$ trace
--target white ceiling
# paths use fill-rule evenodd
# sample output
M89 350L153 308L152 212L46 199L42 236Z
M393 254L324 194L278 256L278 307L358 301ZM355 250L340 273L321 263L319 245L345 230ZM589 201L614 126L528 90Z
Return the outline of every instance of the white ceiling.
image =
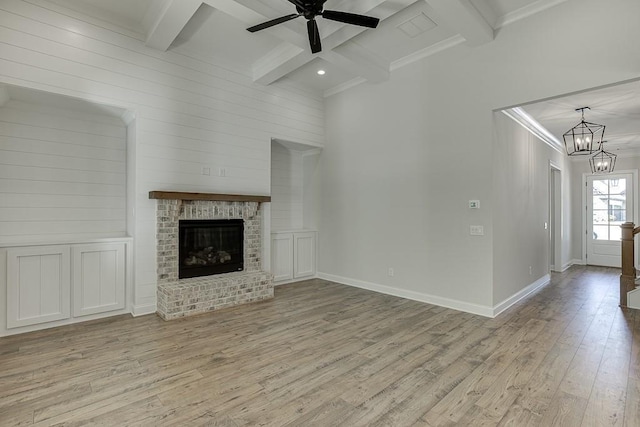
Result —
M640 140L640 81L635 81L557 98L530 104L521 107L525 112L562 142L564 133L581 121L581 113L574 110L584 107L590 107L585 112L585 121L606 125L604 136L606 151L624 155L633 154L639 154Z
M382 19L377 29L369 29L317 18L324 51L313 56L309 50L305 19L301 17L256 33L246 32L247 27L295 12L295 6L286 0L48 0L89 16L140 34L148 46L162 50L175 50L207 57L211 61L249 75L259 84L269 84L281 80L329 95L347 87L367 81L374 82L386 80L392 70L447 47L462 43L474 46L492 42L496 29L561 3L566 0L327 0L323 8L373 16ZM327 70L325 76L317 76L316 71L320 68Z

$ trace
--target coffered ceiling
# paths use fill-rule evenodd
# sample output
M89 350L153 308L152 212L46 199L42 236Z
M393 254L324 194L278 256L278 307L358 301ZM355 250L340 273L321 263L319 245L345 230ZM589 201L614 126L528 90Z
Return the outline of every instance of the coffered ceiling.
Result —
M153 49L172 50L200 56L220 65L248 75L257 83L267 85L277 81L286 82L328 95L363 82L377 82L387 80L391 71L413 61L461 43L476 46L491 42L497 29L559 4L566 0L327 0L323 8L373 16L381 19L378 29L370 29L317 18L324 51L314 55L310 52L305 19L299 18L256 33L246 32L247 27L295 12L295 6L286 0L50 0L49 1L118 27L137 36ZM327 73L319 77L316 72L322 67Z

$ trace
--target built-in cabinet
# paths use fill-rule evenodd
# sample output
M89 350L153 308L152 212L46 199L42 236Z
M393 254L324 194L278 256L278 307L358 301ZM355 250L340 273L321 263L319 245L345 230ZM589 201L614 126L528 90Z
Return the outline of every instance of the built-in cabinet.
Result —
M126 298L126 252L127 242L117 242L55 245L45 246L30 246L7 249L7 329L15 328L75 318L124 309Z
M316 231L292 231L274 232L271 236L271 270L274 275L274 282L279 283L315 276L316 272Z

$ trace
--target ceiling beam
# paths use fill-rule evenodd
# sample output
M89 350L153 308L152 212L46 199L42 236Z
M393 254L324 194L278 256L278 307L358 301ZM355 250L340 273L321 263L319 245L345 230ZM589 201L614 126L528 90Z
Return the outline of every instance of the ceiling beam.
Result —
M323 53L321 57L329 62L336 61L338 66L354 69L355 65L340 55L334 55L327 53L365 31L367 28L324 20L320 30L322 38ZM259 66L254 66L254 81L266 85L270 84L287 74L311 61L319 55L310 55L308 42L306 42L305 50L296 55L283 57L281 62L269 61L270 66L265 66L267 61L259 60ZM352 2L352 7L349 11L353 13L368 14L378 17L381 21L414 3L416 0L362 0L358 2ZM377 82L389 66L385 66L378 70L369 70L368 74ZM362 73L358 76L366 77ZM374 66L375 62L369 64Z
M166 51L198 9L202 4L202 0L172 0L163 3L163 9L155 21L151 26L147 34L146 45L159 50Z
M240 21L247 27L249 27L291 12L284 12L272 8L254 0L203 0L203 2L216 9ZM282 25L278 25L267 30L270 34L283 41L292 44L301 48L307 45L306 39L302 37L300 32L294 31L286 26Z
M447 26L456 31L465 38L467 43L471 46L478 46L489 42L494 39L494 29L485 19L469 0L424 0L429 4L436 14Z

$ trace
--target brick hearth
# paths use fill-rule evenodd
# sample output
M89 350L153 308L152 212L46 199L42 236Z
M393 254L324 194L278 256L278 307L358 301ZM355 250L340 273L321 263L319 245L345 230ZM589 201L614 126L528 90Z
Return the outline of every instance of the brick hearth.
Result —
M260 202L243 202L171 200L157 200L157 207L158 299L157 313L166 320L203 313L226 307L254 302L273 298L273 278L271 274L261 270L262 229ZM244 271L202 277L183 279L178 279L178 221L192 219L244 219Z

